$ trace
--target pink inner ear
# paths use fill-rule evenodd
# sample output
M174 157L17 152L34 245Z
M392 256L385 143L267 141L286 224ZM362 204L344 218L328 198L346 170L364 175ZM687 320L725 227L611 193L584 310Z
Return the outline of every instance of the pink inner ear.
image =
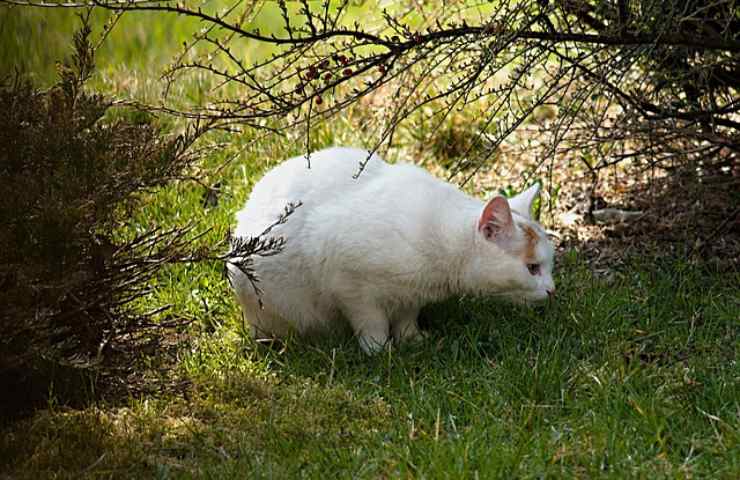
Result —
M504 233L510 233L513 229L513 220L510 208L507 200L501 196L496 196L486 204L479 220L478 229L486 234L486 237L494 236L498 236Z

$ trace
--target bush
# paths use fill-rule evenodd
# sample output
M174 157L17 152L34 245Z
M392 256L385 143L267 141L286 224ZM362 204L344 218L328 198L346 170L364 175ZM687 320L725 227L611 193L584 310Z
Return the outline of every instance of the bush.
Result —
M134 310L132 302L147 292L147 280L170 260L186 257L185 229L162 231L155 228L124 240L115 231L142 199L142 193L173 180L195 160L189 149L205 129L191 128L179 135L167 135L151 116L140 111L110 119L111 102L102 96L85 92L84 86L92 73L94 56L87 19L83 18L83 26L74 36L74 57L59 66L59 82L47 91L39 90L18 74L0 84L0 172L0 221L0 302L3 306L0 321L0 379L11 397L21 403L42 398L52 386L65 383L54 374L63 366L90 367L100 363L111 340L144 328L148 319ZM23 405L4 405L3 417Z

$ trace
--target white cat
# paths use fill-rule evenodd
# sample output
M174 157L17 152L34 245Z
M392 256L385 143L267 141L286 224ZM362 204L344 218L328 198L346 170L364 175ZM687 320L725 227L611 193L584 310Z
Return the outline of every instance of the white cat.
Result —
M532 201L539 191L538 184L508 200L498 195L485 204L411 164L390 165L374 154L361 175L354 179L359 163L369 158L365 150L336 147L310 154L310 169L305 156L289 159L266 174L255 186L244 208L237 215L236 237L255 237L276 221L289 203L303 202L286 221L271 230L270 235L285 237L284 251L271 257L254 257L254 268L260 283L264 308L260 308L255 290L239 269L229 264L231 280L244 313L256 338L283 336L292 331L304 333L317 328L328 328L337 318L347 318L366 353L376 352L388 345L392 337L396 342L420 337L416 320L421 306L461 293L502 296L515 301L538 301L555 293L552 275L553 249L541 227L529 217Z

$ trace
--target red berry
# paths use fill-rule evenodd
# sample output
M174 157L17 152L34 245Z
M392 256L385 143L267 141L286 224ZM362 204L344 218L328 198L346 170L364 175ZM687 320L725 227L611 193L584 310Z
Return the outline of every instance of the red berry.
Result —
M352 73L352 69L348 68L347 68L343 70L343 75L346 76L350 76Z
M315 97L315 102L317 105L321 105L323 102L322 98L320 96L316 96L318 97Z

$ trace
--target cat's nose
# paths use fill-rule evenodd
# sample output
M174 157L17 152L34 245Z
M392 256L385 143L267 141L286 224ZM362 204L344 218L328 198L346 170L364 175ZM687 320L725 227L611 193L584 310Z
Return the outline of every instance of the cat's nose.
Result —
M553 289L548 289L547 292L549 298L552 299L555 295L556 291L554 287Z

